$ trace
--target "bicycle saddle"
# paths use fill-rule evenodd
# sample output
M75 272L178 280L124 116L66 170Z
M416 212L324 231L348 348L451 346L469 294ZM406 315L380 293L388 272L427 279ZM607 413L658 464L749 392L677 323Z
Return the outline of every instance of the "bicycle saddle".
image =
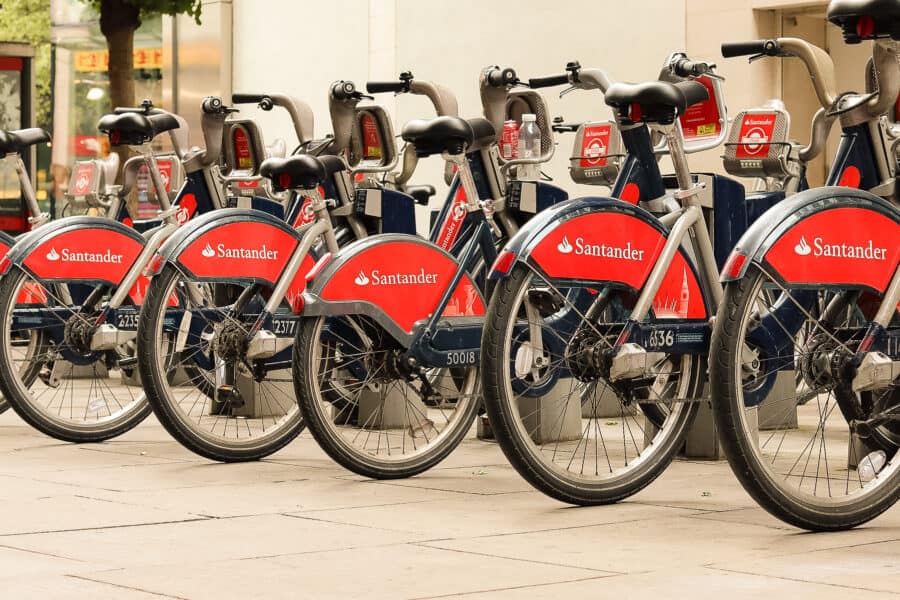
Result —
M406 188L406 193L414 198L415 202L421 205L427 205L431 197L435 195L436 192L434 186L430 185L419 185L417 186L410 186Z
M18 130L0 131L0 155L12 153L21 153L30 146L40 143L50 141L50 134L42 129L38 128L27 128Z
M475 134L469 123L463 119L456 117L443 116L428 120L412 120L403 127L402 138L413 145L418 156L422 157L445 152L452 154L462 154L472 143L475 138Z
M492 123L486 119L482 118L475 118L466 120L472 130L474 138L469 150L478 149L488 146L496 140L496 131Z
M109 114L102 117L98 123L98 129L102 132L108 134L112 144L140 145L151 140L158 134L179 128L179 123L175 116L168 113L145 115L133 112L118 114Z
M316 157L322 164L324 168L326 176L330 176L334 174L348 169L346 162L341 157L332 155L325 155Z
M636 84L614 83L608 89L605 95L606 104L618 110L620 119L626 123L643 122L652 122L664 124L671 124L677 116L684 113L688 107L708 99L708 90L701 84L694 81L684 81L674 84L661 81L655 81Z
M283 158L271 158L264 160L260 167L260 175L271 179L276 188L285 189L299 188L304 189L314 189L326 180L328 173L326 167L320 159L307 154L301 154Z
M856 43L864 39L870 39L890 36L896 39L900 39L900 3L895 0L832 0L829 4L827 12L827 19L842 28L845 40L850 43Z

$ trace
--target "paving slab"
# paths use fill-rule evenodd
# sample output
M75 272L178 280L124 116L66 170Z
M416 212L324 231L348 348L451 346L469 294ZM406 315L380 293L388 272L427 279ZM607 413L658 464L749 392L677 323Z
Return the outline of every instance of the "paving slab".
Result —
M161 567L127 569L94 573L90 577L106 582L131 585L158 593L190 598L240 599L245 598L360 598L373 599L418 598L441 594L446 595L471 593L489 586L530 585L579 580L612 574L598 571L491 557L405 545L290 555L264 559L225 562L165 570ZM260 584L267 581L279 581L279 589L273 592L260 593ZM316 575L329 572L328 578Z
M297 441L262 462L223 465L193 455L171 439L153 418L115 441L85 446L58 443L29 429L12 413L0 415L0 582L0 598L182 599L377 598L547 598L584 597L734 599L769 597L864 599L900 596L900 508L895 508L863 528L835 534L808 534L781 523L755 505L723 462L676 461L657 481L631 499L610 507L572 508L535 492L508 464L495 443L468 439L436 469L406 481L370 481L336 466L305 433Z
M481 600L525 599L530 600L558 600L562 598L620 598L624 600L635 598L668 598L689 597L693 600L758 600L762 598L783 598L829 600L874 600L897 598L896 594L869 591L832 585L737 573L721 572L705 568L684 570L667 570L545 585L491 590L467 595L466 599Z
M262 515L261 516L221 519L208 519L178 523L164 523L149 527L124 527L30 535L9 536L0 539L6 547L46 553L111 569L124 566L178 564L186 568L224 561L306 552L310 553L367 546L377 546L422 540L424 536L372 527L328 523L313 519L282 515Z

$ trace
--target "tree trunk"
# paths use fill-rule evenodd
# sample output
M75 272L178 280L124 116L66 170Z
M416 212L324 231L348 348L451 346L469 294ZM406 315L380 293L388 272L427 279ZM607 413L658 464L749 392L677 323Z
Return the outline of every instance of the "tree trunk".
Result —
M134 46L134 33L140 24L140 10L127 0L101 0L100 13L100 29L106 39L109 59L108 64L108 74L110 85L110 108L135 106L135 88L133 58ZM120 155L120 169L116 179L121 183L122 167L131 154L127 146L113 146L112 150Z
M110 84L110 98L111 108L122 107L131 107L135 105L135 86L133 60L134 38L134 29L125 28L111 32L106 36L109 54L108 72Z

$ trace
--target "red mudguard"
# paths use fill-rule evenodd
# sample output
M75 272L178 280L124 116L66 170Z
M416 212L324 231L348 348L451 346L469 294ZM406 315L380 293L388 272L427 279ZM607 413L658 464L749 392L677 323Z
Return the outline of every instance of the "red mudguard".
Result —
M311 294L321 310L328 311L328 306L350 303L362 303L407 333L412 332L415 323L431 316L455 273L457 264L453 257L435 245L411 235L391 234L378 236L353 243L340 251L315 281ZM478 288L466 273L457 285L442 316L451 317L482 317L485 313L485 302Z
M530 221L509 243L502 254L513 253L516 260L524 260L553 279L586 282L605 282L618 283L636 290L642 289L666 241L666 230L652 215L637 207L614 199L582 198L563 203ZM693 265L681 249L675 256L654 299L654 315L659 318L705 319L708 315L708 305Z
M97 281L118 285L144 248L145 239L131 228L106 218L80 216L59 219L21 237L7 254L7 260L3 260L3 273L12 265L18 265L39 279L46 281Z
M802 192L772 208L746 232L736 247L723 270L722 279L728 281L742 278L751 263L758 263L769 272L792 284L825 285L864 285L877 292L883 292L896 271L900 260L900 213L889 203L866 192L849 188L829 187Z

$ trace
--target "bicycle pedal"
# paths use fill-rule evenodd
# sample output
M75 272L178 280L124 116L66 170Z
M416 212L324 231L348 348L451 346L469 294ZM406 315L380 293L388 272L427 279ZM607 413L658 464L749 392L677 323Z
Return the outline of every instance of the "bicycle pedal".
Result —
M54 376L52 363L42 367L38 374L38 378L47 386L53 388L57 388L60 383L60 379L58 376Z
M219 404L232 409L240 408L244 406L245 402L238 389L231 385L221 385L216 390L216 399Z

